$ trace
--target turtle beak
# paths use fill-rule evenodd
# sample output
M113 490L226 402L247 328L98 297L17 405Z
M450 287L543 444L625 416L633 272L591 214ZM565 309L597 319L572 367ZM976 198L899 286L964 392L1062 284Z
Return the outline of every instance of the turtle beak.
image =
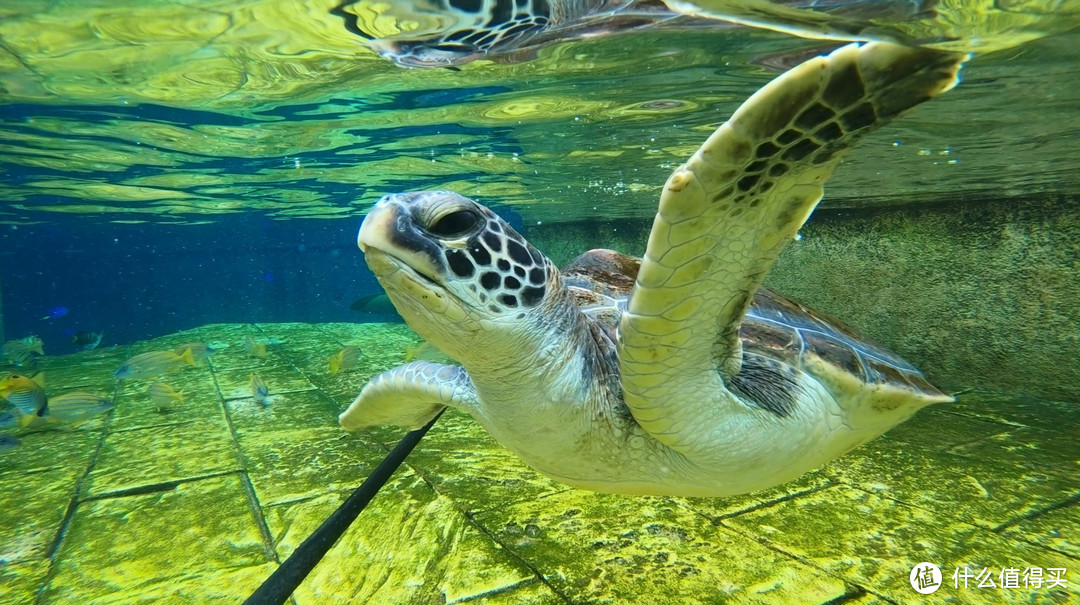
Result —
M443 283L439 277L445 273L445 265L440 246L414 222L412 209L416 194L394 194L385 196L375 204L362 223L357 239L358 246L368 259L370 266L377 257L389 257L395 264L406 266L421 277L436 284ZM381 258L380 264L389 259Z
M386 247L388 243L384 235L393 229L399 209L390 201L390 195L379 200L364 219L358 234L357 243L360 250L366 254L370 248L379 248Z

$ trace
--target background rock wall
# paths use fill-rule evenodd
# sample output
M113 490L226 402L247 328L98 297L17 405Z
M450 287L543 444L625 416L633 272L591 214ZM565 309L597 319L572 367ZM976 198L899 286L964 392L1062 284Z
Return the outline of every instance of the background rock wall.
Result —
M918 208L894 208L870 211L838 210L817 212L801 232L801 239L788 246L766 279L767 285L814 308L834 316L899 353L923 369L934 382L947 389L978 388L1066 401L1080 401L1080 198L1053 197L1040 199L958 203ZM649 226L646 221L563 224L530 228L530 239L561 265L588 248L608 247L639 255L643 252Z

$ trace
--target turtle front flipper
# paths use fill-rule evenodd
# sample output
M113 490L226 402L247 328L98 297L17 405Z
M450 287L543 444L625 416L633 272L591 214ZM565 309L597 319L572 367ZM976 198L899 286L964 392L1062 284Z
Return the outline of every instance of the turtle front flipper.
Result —
M841 155L862 137L903 112L953 87L965 55L879 43L860 46L852 44L805 62L772 81L744 103L666 183L633 293L619 326L619 365L625 401L638 423L656 439L685 453L714 440L703 427L714 426L739 403L735 397L715 398L712 394L729 392L725 386L743 365L738 331L748 305L770 266L816 206Z
M344 429L351 431L373 426L392 425L413 429L421 428L446 406L467 410L475 405L476 399L475 391L465 370L458 366L419 361L406 364L382 373L372 379L363 389L347 410L339 416L339 422Z

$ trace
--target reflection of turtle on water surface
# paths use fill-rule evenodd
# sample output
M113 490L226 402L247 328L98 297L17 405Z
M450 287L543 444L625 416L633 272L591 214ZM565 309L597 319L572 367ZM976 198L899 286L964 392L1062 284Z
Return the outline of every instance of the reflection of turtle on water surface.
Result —
M384 57L404 67L445 67L465 64L481 58L513 63L530 60L538 49L553 43L633 31L714 30L741 24L813 38L840 40L875 40L954 51L992 51L1011 47L1036 38L1080 27L1080 0L662 0L414 0L388 3L365 0L345 0L334 11L354 34L370 39L372 48Z
M849 46L797 66L756 93L667 181L642 261L608 251L588 252L562 272L489 209L452 192L436 191L386 196L368 214L357 238L367 262L408 325L463 367L419 361L376 375L339 420L349 430L383 424L419 428L447 405L468 412L502 443L539 471L573 486L616 493L722 496L765 488L793 478L877 436L926 405L953 400L929 384L913 366L827 318L759 287L766 272L818 203L841 154L865 135L908 109L953 87L963 56L939 51L877 43Z

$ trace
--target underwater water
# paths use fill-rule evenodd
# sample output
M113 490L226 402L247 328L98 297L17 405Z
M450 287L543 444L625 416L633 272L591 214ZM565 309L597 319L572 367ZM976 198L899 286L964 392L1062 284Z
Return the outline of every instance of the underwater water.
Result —
M357 248L357 230L374 203L385 194L436 188L453 190L487 205L561 267L591 247L642 255L665 181L742 102L786 68L844 43L720 24L589 35L444 69L405 69L376 54L341 11L370 37L403 35L420 26L393 12L405 3L194 0L190 2L9 2L0 7L0 344L0 593L0 604L242 602L368 477L406 432L392 426L345 433L337 418L373 376L410 360L450 361L401 321ZM875 440L790 482L750 494L721 498L611 495L570 488L525 465L467 414L450 408L290 599L295 603L1080 603L1080 224L1080 37L1076 5L997 2L1007 16L941 3L958 41L918 30L890 12L867 31L903 31L919 42L972 47L959 86L859 141L828 182L824 200L764 279L767 286L842 321L910 361L958 401L930 406ZM940 589L920 595L914 570L929 562L941 568ZM836 17L848 5L874 14L874 3L805 3ZM727 3L702 1L701 10L720 11Z

